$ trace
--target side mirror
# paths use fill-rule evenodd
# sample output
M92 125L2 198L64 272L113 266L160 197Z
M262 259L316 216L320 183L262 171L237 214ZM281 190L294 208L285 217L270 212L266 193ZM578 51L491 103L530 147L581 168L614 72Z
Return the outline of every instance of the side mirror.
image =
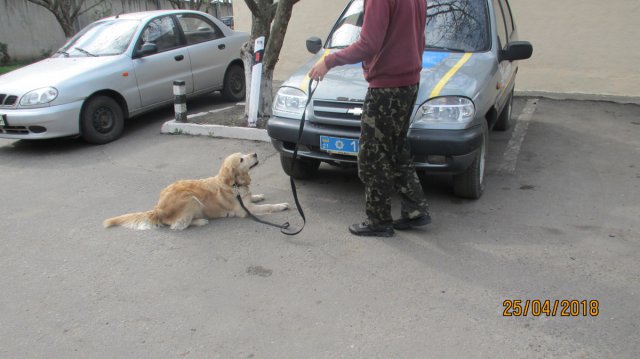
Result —
M149 42L145 42L142 46L138 53L140 56L145 56L157 53L158 52L158 48L156 44Z
M306 40L306 46L307 50L313 54L315 54L319 52L322 48L322 41L320 38L316 37L310 37L310 38Z
M518 60L524 60L529 58L532 56L533 48L530 42L526 41L515 41L509 43L506 49L501 51L501 60L513 61Z

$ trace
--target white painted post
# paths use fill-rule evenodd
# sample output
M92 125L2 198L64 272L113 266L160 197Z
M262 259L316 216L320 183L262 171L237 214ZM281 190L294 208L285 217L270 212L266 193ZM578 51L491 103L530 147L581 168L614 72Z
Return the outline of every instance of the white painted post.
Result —
M185 81L179 80L175 80L173 83L174 103L175 122L187 122L187 117L186 94L186 86Z
M262 64L264 52L264 47L265 37L260 37L255 40L254 51L254 64L252 68L252 73L249 110L248 119L248 127L256 127L258 112L260 101L260 93L263 64Z

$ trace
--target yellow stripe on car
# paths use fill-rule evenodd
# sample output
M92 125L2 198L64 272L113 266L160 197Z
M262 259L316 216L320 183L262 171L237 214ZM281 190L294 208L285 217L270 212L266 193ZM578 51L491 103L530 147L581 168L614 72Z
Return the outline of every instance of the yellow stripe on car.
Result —
M469 59L472 55L472 53L465 53L460 59L442 78L437 84L432 91L429 98L433 98L439 96L441 91L444 87L449 81L457 72Z

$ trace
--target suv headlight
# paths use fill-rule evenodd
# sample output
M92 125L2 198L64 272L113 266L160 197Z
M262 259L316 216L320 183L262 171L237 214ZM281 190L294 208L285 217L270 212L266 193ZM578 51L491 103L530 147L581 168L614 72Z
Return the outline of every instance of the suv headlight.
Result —
M58 90L52 87L45 87L47 88L42 88L31 91L26 94L21 98L20 103L21 106L32 106L41 105L49 103L57 98L58 94Z
M302 90L291 87L281 87L277 93L274 102L274 111L280 112L290 116L289 117L300 119L305 109L307 102L307 96Z
M465 125L473 120L475 113L475 106L470 99L463 97L447 96L449 97L440 97L429 100L420 106L413 124L425 123L423 124L446 124Z

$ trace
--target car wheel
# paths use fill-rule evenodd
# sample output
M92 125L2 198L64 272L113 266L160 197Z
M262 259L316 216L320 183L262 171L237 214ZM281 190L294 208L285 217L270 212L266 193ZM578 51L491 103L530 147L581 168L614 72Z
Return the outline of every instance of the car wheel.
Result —
M244 99L246 94L245 83L245 76L244 69L240 66L236 65L232 65L227 71L225 75L223 89L222 93L224 98L229 101L240 101Z
M513 90L509 96L507 103L500 114L495 124L494 129L498 131L506 131L511 127L512 123L512 118L513 96Z
M474 160L470 166L462 173L453 177L454 194L459 197L472 199L476 199L480 198L484 190L484 179L486 164L486 160L488 149L488 130L486 126L483 126L482 142Z
M123 131L124 125L124 117L122 109L118 102L107 96L97 96L87 100L82 109L81 116L81 134L84 140L90 143L97 144L102 144L110 142L120 137Z
M320 161L312 159L297 159L294 161L292 157L289 157L283 154L280 154L280 158L282 167L285 173L290 176L296 179L308 179L314 177L318 170L320 165Z

